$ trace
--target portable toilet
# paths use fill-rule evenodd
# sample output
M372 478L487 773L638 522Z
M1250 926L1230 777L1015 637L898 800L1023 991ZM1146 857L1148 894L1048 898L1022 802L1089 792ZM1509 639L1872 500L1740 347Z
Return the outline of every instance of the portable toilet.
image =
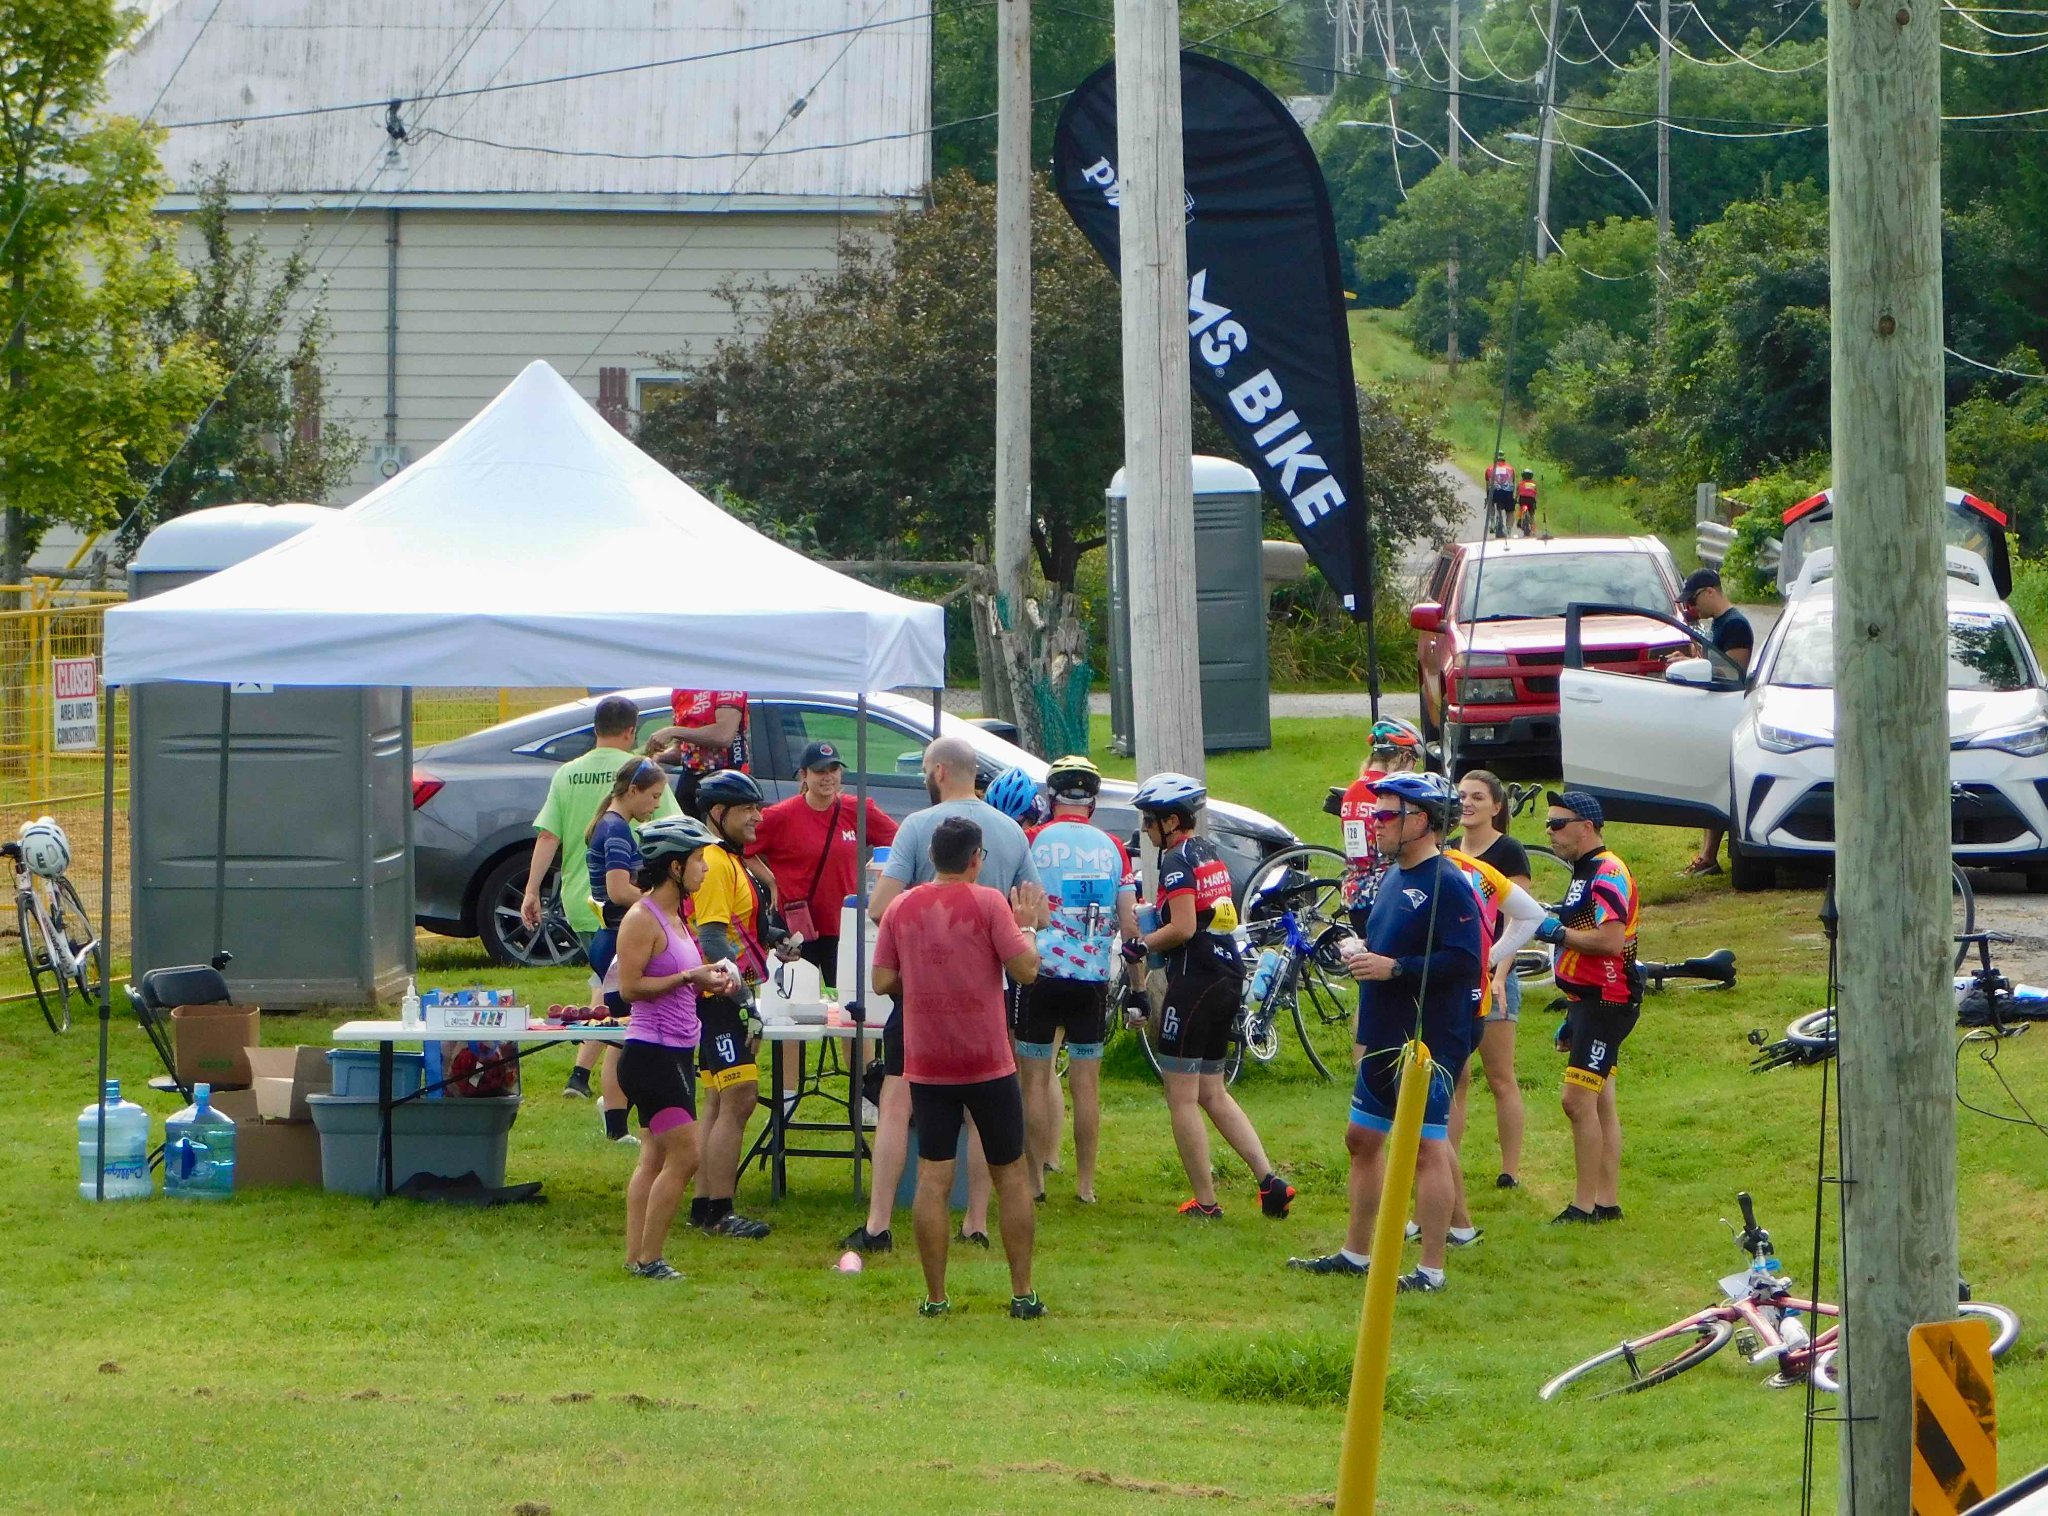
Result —
M204 961L220 946L234 956L226 974L238 1000L279 1009L397 1002L414 967L410 692L404 688L234 685L185 683L153 681L129 688L129 812L132 960L137 970ZM303 504L235 504L204 509L170 520L149 533L129 565L129 598L143 600L241 562L331 516L330 508ZM215 943L216 867L224 706L228 756L225 904L221 942Z
M1199 654L1205 752L1271 747L1268 633L1262 543L1263 495L1254 473L1232 460L1196 454L1192 460ZM1106 491L1109 564L1112 744L1118 752L1129 756L1134 746L1126 477L1120 468Z

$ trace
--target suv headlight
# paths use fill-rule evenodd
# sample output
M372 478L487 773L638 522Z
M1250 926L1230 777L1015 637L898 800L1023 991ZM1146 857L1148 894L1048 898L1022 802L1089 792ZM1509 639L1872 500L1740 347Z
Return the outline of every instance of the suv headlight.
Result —
M1984 733L1969 740L1967 747L1974 749L1996 749L2016 756L2035 757L2048 753L2048 718L2039 718L2023 725Z
M1511 665L1511 657L1504 652L1474 651L1464 654L1459 661L1460 669L1497 669L1506 668Z
M1811 749L1832 746L1832 738L1759 721L1757 729L1758 745L1767 751L1780 754L1788 754Z
M1512 702L1516 697L1514 684L1511 679L1462 679L1457 686L1460 701L1467 704Z

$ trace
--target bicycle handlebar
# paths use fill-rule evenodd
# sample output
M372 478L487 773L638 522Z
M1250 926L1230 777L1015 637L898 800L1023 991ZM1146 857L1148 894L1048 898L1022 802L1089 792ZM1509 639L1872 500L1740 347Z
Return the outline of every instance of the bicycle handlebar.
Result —
M1738 1203L1746 1228L1753 1232L1759 1229L1755 1214L1751 1195L1747 1191L1738 1193Z

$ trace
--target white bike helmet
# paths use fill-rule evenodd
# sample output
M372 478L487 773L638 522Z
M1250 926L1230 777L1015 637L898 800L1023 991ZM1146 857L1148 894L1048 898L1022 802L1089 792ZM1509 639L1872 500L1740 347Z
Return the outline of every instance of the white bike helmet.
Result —
M24 825L19 833L19 843L24 863L31 873L46 878L57 878L67 871L72 857L70 845L64 831L52 818L45 816Z
M1164 772L1147 779L1138 789L1132 799L1133 808L1144 814L1175 814L1191 820L1206 802L1206 787L1199 781L1180 773Z

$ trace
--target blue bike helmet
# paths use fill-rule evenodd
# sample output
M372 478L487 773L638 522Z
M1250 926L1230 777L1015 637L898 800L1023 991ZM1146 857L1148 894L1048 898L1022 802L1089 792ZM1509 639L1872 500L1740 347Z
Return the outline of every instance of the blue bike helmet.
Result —
M1153 776L1140 785L1132 800L1133 807L1144 814L1173 814L1191 820L1206 802L1207 789L1200 781L1179 773L1165 772Z
M1395 796L1422 811L1429 817L1434 829L1440 833L1446 830L1450 818L1458 804L1457 792L1448 779L1437 773L1420 772L1391 775L1374 782L1376 796Z
M1020 823L1027 823L1039 798L1039 785L1023 767L1012 767L996 777L989 785L984 798L988 804Z

